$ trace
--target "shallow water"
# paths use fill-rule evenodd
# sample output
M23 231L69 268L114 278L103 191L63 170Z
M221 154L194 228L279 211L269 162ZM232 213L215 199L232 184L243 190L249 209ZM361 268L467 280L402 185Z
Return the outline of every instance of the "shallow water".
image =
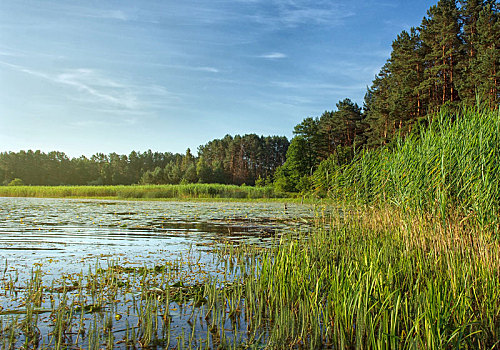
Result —
M124 315L123 319L114 321L113 335L125 338L130 324L138 324L143 307L140 300L135 299L142 287L140 271L148 271L154 290L159 286L165 290L165 283L172 286L178 281L194 286L208 279L230 281L240 273L236 270L227 274L227 266L213 251L213 246L222 246L226 243L268 245L283 232L307 230L313 220L314 210L313 206L276 203L192 202L148 202L130 201L18 198L0 198L0 281L5 288L0 293L0 333L0 337L10 334L5 325L16 324L20 327L15 318L18 312L24 320L27 304L23 296L30 288L34 269L42 275L44 296L39 308L52 311L41 314L37 324L40 340L50 348L56 344L51 335L55 307L60 303L60 292L68 286L87 284L87 289L79 291L69 290L67 295L72 301L71 307L75 309L75 301L84 299L83 305L93 305L89 298L88 282L82 283L82 279L92 275L99 267L125 269L114 275L128 284L117 297L102 303L102 310L84 318L79 322L88 330L97 323L102 328L107 323L106 318L114 313ZM174 337L184 337L184 331L194 330L200 339L205 339L207 323L202 320L203 309L184 307L174 301L164 306L169 309L170 321L163 323L162 329L170 329ZM155 269L166 267L176 272L172 279L155 284ZM245 321L238 321L238 328L226 333L233 337L244 337ZM26 340L21 331L16 331L16 339L1 344L17 347ZM200 315L198 322L190 326L194 311ZM223 323L224 328L235 327L227 318ZM127 348L124 344L117 341L113 348ZM90 338L82 340L83 347L89 347ZM131 305L135 305L135 311L130 312ZM78 322L73 315L72 322Z
M303 229L313 215L313 208L309 206L289 204L275 203L171 202L156 202L23 198L0 198L0 269L16 270L20 272L29 272L33 266L43 265L45 270L54 275L78 272L99 261L103 263L110 259L126 262L130 264L151 264L194 251L206 252L205 246L226 241L265 242L284 229L293 230Z

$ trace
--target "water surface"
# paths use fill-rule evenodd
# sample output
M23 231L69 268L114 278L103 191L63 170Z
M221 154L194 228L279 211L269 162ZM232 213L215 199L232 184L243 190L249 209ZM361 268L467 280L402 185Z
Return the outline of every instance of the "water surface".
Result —
M189 253L208 254L206 246L227 241L235 242L264 243L284 230L297 230L305 228L313 215L313 207L295 204L271 203L204 202L178 202L56 199L36 198L0 198L0 268L5 269L29 272L33 266L42 266L50 274L75 273L97 262L104 263L111 259L132 264L154 264Z

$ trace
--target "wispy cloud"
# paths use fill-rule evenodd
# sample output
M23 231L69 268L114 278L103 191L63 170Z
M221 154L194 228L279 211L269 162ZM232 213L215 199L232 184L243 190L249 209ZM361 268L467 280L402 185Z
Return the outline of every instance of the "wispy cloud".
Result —
M9 63L8 62L0 61L0 65L1 64L15 70L28 74L36 76L40 78L51 80L50 76L41 72L40 72L26 68L22 66Z
M342 24L346 18L353 17L355 13L352 8L345 4L326 0L269 0L272 11L259 11L246 17L260 24L275 27L294 27L302 25L327 25L332 26Z
M196 70L209 72L214 73L218 73L219 71L219 69L212 67L195 67L192 69Z
M104 106L111 111L123 110L128 111L138 111L151 105L148 100L157 100L159 97L165 101L172 102L180 98L163 87L158 85L140 85L128 84L108 77L98 70L84 68L72 69L68 69L55 73L48 73L17 65L2 61L0 61L1 64L17 71L25 73L54 83L73 88L73 93L68 94L71 99L88 104L98 105L100 109Z
M287 57L287 55L283 53L279 52L273 52L271 53L263 54L257 57L269 59L282 59Z
M303 82L279 81L272 81L271 85L282 88L287 89L295 89L314 90L347 91L353 91L365 88L366 84L362 84L358 83L348 85L338 84L325 83Z
M152 65L158 66L175 69L181 70L198 71L212 73L219 73L220 69L210 66L182 65L171 64L157 63L153 63Z
M25 49L15 48L0 45L0 56L9 57L30 58L43 59L60 60L66 57L63 55L51 53L41 52L40 50L36 50L32 48Z
M150 13L148 16L158 18L163 23L173 23L184 26L211 25L238 25L244 28L247 25L253 25L253 30L257 29L255 24L265 29L280 29L288 27L296 27L304 25L322 25L335 26L344 23L345 19L355 15L354 6L347 2L324 0L233 0L235 1L195 2L181 2L166 6L166 11L158 13Z
M109 120L103 119L88 119L84 120L80 120L70 123L71 126L76 128L87 127L101 127L116 126L118 121L114 119ZM128 118L120 118L119 123L130 126L137 124L140 120L136 118ZM112 111L105 110L98 111L102 113L108 113Z
M0 51L0 56L18 57L19 57L23 56L21 54L8 51Z
M102 10L98 11L89 11L85 13L80 14L84 17L98 18L105 19L109 19L125 21L129 20L130 18L126 13L120 10Z
M104 102L110 103L116 106L127 109L134 109L138 107L138 102L136 97L128 87L115 81L106 78L96 71L89 69L73 69L66 72L57 74L49 78L56 83L60 83L74 87L81 92L83 92Z

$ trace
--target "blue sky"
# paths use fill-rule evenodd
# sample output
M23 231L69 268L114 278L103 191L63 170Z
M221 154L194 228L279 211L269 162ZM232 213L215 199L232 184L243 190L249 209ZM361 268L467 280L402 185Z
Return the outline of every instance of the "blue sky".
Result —
M344 0L310 0L94 1L1 0L0 5L0 152L33 149L62 151L72 157L89 156L97 152L127 154L133 150L167 151L184 153L188 147L195 152L198 146L226 134L292 135L293 127L305 117L321 115L325 110L333 110L338 101L347 97L361 105L366 88L389 56L392 42L401 31L418 25L434 1Z

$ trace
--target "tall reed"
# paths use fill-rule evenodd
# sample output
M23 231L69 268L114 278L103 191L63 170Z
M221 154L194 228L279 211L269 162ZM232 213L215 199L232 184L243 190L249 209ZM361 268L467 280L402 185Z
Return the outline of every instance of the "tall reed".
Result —
M445 109L430 119L430 125L417 134L411 135L405 139L398 138L393 145L376 150L367 151L361 154L349 165L336 169L335 173L329 176L329 186L331 195L338 200L346 200L364 203L393 203L403 209L415 209L444 217L456 211L465 216L473 216L483 225L498 224L500 197L500 111L475 106L463 108L458 114L450 115Z
M275 348L282 346L313 348L357 348L434 349L457 348L492 349L500 346L500 246L472 222L460 225L442 222L439 218L427 218L396 211L364 208L362 212L351 214L333 221L329 227L316 229L307 237L300 239L284 235L279 246L263 254L256 264L257 278L250 276L245 280L245 299L247 318L258 321L257 327L264 336L268 347Z

